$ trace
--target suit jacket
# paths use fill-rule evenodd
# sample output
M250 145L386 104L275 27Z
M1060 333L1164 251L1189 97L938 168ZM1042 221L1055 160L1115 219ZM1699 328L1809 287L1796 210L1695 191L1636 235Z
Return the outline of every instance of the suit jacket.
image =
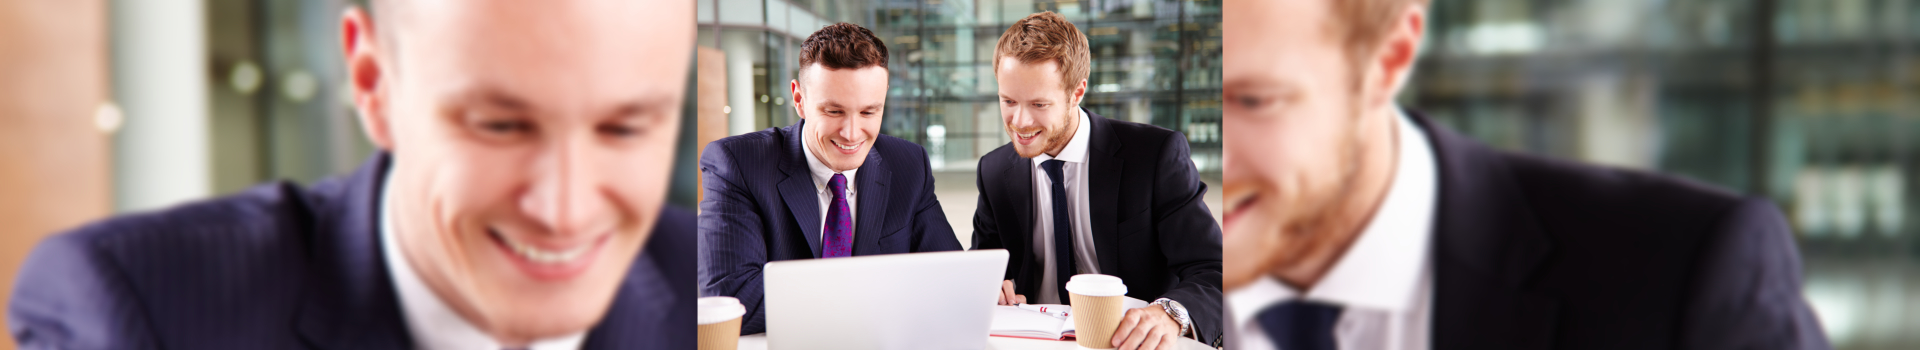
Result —
M8 313L10 332L26 349L404 349L413 347L393 284L382 251L378 228L379 194L390 157L379 153L348 177L326 180L306 189L284 182L261 185L231 196L100 221L44 240L30 255L17 281ZM693 237L692 215L684 210L664 209L642 253L638 255L603 319L588 333L584 349L694 348Z
M1191 160L1187 141L1181 134L1155 126L1108 119L1089 111L1088 184L1089 221L1100 273L1119 277L1128 285L1128 296L1149 301L1164 297L1179 301L1187 310L1201 342L1211 344L1222 332L1221 230L1203 201L1206 188ZM1036 261L1033 253L1034 203L1031 158L1022 158L1008 143L983 156L977 168L978 205L974 218L973 249L1005 248L1010 254L1005 278L1015 281L1016 293L1034 295L1041 284L1043 261Z
M1775 205L1764 199L1747 197L1679 179L1497 151L1438 126L1418 112L1407 113L1430 137L1439 168L1439 196L1434 225L1432 343L1434 349L1828 349L1828 343L1801 292L1801 267L1790 228Z
M711 142L700 159L704 191L699 214L699 281L703 295L737 297L748 311L742 325L742 334L765 333L764 287L761 268L769 261L819 258L823 211L802 146L803 122L725 138ZM878 135L856 177L854 256L902 253L961 250L935 195L934 183L926 153L920 146L891 136Z

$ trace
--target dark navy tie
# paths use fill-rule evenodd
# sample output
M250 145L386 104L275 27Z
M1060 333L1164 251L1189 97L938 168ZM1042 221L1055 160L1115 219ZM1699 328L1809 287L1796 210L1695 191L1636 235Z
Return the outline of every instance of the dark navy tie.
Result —
M1337 350L1334 334L1334 327L1342 311L1340 306L1310 301L1292 300L1266 308L1257 316L1262 328L1280 350Z
M1075 272L1075 257L1072 242L1073 233L1070 228L1069 206L1064 181L1062 168L1065 161L1054 159L1041 162L1041 166L1049 177L1051 184L1052 232L1054 244L1054 257L1056 268L1056 285L1061 304L1070 302L1065 286Z

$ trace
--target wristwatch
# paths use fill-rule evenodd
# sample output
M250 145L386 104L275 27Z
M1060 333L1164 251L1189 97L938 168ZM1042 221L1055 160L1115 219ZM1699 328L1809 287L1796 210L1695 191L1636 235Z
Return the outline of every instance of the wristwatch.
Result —
M1198 338L1194 335L1193 323L1186 309L1177 301L1167 298L1158 298L1151 303L1159 306L1180 325L1181 330L1178 336L1196 339Z

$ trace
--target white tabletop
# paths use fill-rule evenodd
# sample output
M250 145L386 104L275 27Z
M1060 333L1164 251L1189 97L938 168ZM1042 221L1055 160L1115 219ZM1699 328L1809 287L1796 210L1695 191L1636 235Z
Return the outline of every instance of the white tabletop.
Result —
M1002 350L1036 350L1043 349L1076 350L1080 349L1074 341L1054 341L1035 339L1000 337L989 337L987 349ZM757 334L741 336L738 349L743 350L763 350L768 349L766 334ZM1183 337L1178 343L1180 350L1210 350L1211 348L1195 340Z
M1062 341L1022 338L988 336L987 349L1002 350L1032 350L1047 349L1072 350L1082 349L1073 341ZM740 337L738 349L743 350L764 350L768 349L766 333L759 333ZM1179 350L1209 350L1214 349L1191 338L1182 338L1177 342ZM1146 303L1130 297L1128 299L1138 304Z

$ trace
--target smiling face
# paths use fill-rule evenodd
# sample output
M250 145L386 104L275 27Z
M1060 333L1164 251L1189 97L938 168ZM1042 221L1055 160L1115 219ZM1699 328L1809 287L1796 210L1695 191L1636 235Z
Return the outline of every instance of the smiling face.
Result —
M679 108L693 35L689 7L617 0L547 1L413 1L382 7L386 34L372 36L372 24L362 11L350 11L342 22L355 100L370 138L393 156L385 215L392 215L408 262L435 294L468 321L507 345L587 330L601 318L650 232L664 201L679 125Z
M1337 19L1327 0L1243 0L1226 2L1223 68L1224 134L1223 194L1226 202L1223 278L1227 289L1238 288L1263 274L1304 265L1323 267L1344 251L1384 191L1392 164L1392 95L1397 91L1417 49L1419 12L1413 12L1411 32L1402 26L1384 49L1356 61L1333 26Z
M793 81L793 104L796 111L805 121L802 133L809 139L809 148L820 161L837 173L858 168L864 163L881 126L888 83L888 70L879 66L843 69L828 69L818 63L804 68L800 79Z
M1056 155L1066 146L1078 126L1078 105L1085 92L1086 80L1077 81L1072 90L1062 89L1061 76L1058 62L1051 60L1034 63L1025 63L1013 57L1002 57L995 73L999 91L1000 107L1005 130L1013 141L1014 149L1021 157L1032 158L1041 154Z

